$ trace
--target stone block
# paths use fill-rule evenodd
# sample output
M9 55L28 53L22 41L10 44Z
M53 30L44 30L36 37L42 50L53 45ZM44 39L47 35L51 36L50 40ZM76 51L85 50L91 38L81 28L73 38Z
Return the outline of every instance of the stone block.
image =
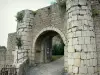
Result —
M93 59L90 59L89 62L90 62L90 66L93 66Z
M68 57L66 56L64 56L64 61L68 62L66 61L68 61Z
M73 33L71 32L69 33L68 34L68 38L72 38L73 37Z
M97 55L99 55L95 52L94 51L93 57L96 58L97 58Z
M79 0L79 4L82 5L86 5L87 1L85 0Z
M88 21L89 26L94 26L92 21Z
M68 64L65 60L64 65L66 68L68 65Z
M87 35L86 31L82 31L82 36L87 36Z
M94 72L97 73L97 67L98 66L94 67Z
M75 66L79 67L81 64L81 59L75 59L74 62L74 66Z
M90 66L90 61L88 59L86 62L87 67L88 66Z
M82 45L82 50L85 52L89 51L87 49L87 45Z
M68 46L68 52L75 52L75 50L73 46Z
M72 17L72 21L76 21L77 19L77 15L73 15Z
M73 53L68 53L68 58L74 58L74 57Z
M90 53L92 60L94 57L94 52L92 52Z
M82 49L81 45L75 45L75 50L78 52L80 52Z
M74 65L74 59L68 59L68 65Z
M87 12L86 12L86 10L81 10L79 11L80 14L86 15ZM85 22L82 22L85 23ZM83 21L85 21L83 20ZM87 24L86 25L87 25Z
M74 0L73 3L73 5L78 5L78 0Z
M73 73L78 73L79 72L79 68L77 67L73 67Z
M76 15L80 13L79 10L75 10L77 11L73 11L72 14L72 15Z
M84 37L78 37L79 44L84 44Z
M89 53L87 53L87 59L91 59L91 54Z
M73 72L73 67L71 66L68 67L68 71L69 73Z
M81 57L81 53L79 52L75 52L77 53L73 53L73 58L78 59Z
M75 32L77 29L77 27L73 27L75 28L72 28L72 32ZM73 34L73 37L75 37L75 34Z
M21 39L25 41L26 40L29 38L26 36L22 36Z
M78 43L78 38L73 38L73 45L77 45Z
M84 54L82 51L81 55L81 59L86 59L87 56L85 52Z
M93 74L94 74L94 67L88 67L88 73Z
M76 37L81 36L82 32L80 31L76 31Z
M72 45L72 41L73 41L71 37L69 40L68 38L68 45Z
M91 44L95 44L95 38L91 37Z
M77 27L81 25L81 21L72 21L72 27Z
M78 20L84 20L84 16L82 15L83 16L79 15L78 16Z
M97 66L97 59L93 59L93 66Z
M87 67L80 67L79 69L79 73L82 74L82 73L85 74L87 73Z
M84 30L84 26L82 25L81 25L77 27L77 30L81 30L80 31Z
M87 45L87 48L89 52L94 51L93 46L94 45Z
M90 44L90 37L84 37L85 41L85 44Z

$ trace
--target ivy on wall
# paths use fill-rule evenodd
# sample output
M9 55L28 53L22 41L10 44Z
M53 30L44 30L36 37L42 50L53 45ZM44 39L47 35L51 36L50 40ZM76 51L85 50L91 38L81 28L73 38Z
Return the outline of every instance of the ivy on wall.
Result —
M97 16L100 14L100 10L94 9L92 9L92 17L96 17Z
M16 40L16 44L19 50L21 48L22 44L21 38L17 37Z
M33 11L33 15L35 16L37 12L38 11Z
M16 16L17 22L22 22L24 17L24 13L25 14L23 10L22 12L18 12Z

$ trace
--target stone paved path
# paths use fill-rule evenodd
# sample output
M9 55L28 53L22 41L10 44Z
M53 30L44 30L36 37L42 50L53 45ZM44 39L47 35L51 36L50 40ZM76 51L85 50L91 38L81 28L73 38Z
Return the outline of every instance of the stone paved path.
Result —
M64 61L64 57L63 57L59 59L50 63L46 64L42 64L35 67L33 67L29 69L28 70L26 73L26 75L63 75Z

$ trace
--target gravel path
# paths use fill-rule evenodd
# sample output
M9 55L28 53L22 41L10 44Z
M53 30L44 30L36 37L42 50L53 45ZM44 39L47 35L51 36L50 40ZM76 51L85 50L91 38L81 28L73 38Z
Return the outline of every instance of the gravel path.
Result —
M28 70L26 73L26 75L63 75L64 61L64 57L61 58L53 62L45 64L42 64L35 67L33 67L29 69Z

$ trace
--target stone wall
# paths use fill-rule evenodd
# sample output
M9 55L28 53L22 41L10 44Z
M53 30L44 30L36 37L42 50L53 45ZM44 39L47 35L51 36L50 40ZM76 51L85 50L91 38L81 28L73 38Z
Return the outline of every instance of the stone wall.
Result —
M97 53L98 63L97 61L98 65L98 69L99 75L100 75L100 2L99 4L98 0L93 0L92 3L92 10L95 10L95 12L93 12L93 17L94 25L96 26L94 26L96 38L96 47ZM98 13L97 15L95 14ZM98 12L99 10L99 14Z
M8 36L7 46L7 50L13 51L15 49L16 43L16 32L12 33L9 33Z
M15 49L16 43L16 33L17 32L8 34L7 49L6 54L6 64L12 65L14 60L14 54L13 56L12 51L16 50Z
M39 30L40 32L43 28L50 27L54 27L60 30L64 33L65 32L64 28L64 24L65 18L64 17L65 13L63 12L65 9L60 7L58 4L54 4L54 5L47 7L37 10L37 12L34 19L34 23L33 30L34 34L33 35L33 39L35 37L38 32L39 34Z
M97 54L96 50L95 37L95 33L94 28L92 15L91 10L91 5L89 0L67 0L66 5L67 9L66 7L67 15L66 14L67 18L67 25L66 23L67 29L67 33L65 33L69 35L67 36L68 42L68 54L69 55L65 54L66 58L64 59L68 60L68 65L67 65L64 67L68 69L68 73L71 75L97 75ZM67 63L66 61L65 63Z
M38 37L45 31L54 31L60 34L62 39L63 39L65 45L64 50L64 65L65 71L67 70L70 75L91 75L97 75L98 71L100 73L99 71L100 67L97 68L97 66L100 66L99 60L100 62L99 56L100 50L100 44L99 40L100 36L100 30L99 21L100 19L98 14L98 17L93 17L93 13L91 7L91 2L88 0L66 0L66 8L65 8L58 4L54 4L50 6L43 8L40 9L35 12L34 12L30 10L24 10L20 12L24 12L24 17L22 22L18 22L17 29L17 35L20 36L23 43L22 47L20 48L23 50L28 50L28 54L30 62L33 63L34 63L35 53L35 44ZM15 46L15 41L11 42L14 34L11 34L11 37L9 34L8 45L8 50L9 52L13 50ZM99 10L99 4L95 4L97 0L90 0L93 1L92 7ZM67 40L68 42L65 41ZM94 25L93 23L94 21ZM98 55L98 59L97 57Z
M2 47L0 47L0 71L1 69L6 63L6 48Z
M17 31L17 36L21 38L22 44L21 50L22 49L24 51L28 50L28 54L29 58L31 57L32 43L33 41L32 40L33 36L32 38L33 33L32 32L32 28L34 25L34 16L33 11L29 10L23 10L19 13L23 12L24 15L23 20L22 22L18 22Z
M54 28L59 30L60 31L64 34L66 30L65 29L64 24L65 18L64 14L65 16L65 8L60 7L58 4L53 4L55 5L50 6L37 10L37 12L34 19L33 34L33 42L34 40L39 33L47 28L47 29L51 28L50 29L52 28L53 31ZM35 57L35 53L34 55L35 50L32 50L32 55L31 60L34 61L34 59L33 58Z
M17 36L18 34L21 38L23 43L23 50L28 50L29 52L29 56L31 60L34 60L34 54L35 56L34 51L36 50L32 50L33 44L33 42L38 33L43 30L43 28L51 27L51 28L53 27L58 29L63 33L65 32L64 27L64 22L65 18L64 17L65 13L61 11L63 11L66 10L61 7L58 6L60 5L54 4L54 5L40 9L36 11L36 14L32 14L35 12L28 10L22 11L20 11L25 13L25 14L22 22L18 22L17 29Z
M29 69L29 60L25 60L27 61L23 61L23 63L18 63L20 64L15 65L17 69L17 75L25 75L27 70Z

